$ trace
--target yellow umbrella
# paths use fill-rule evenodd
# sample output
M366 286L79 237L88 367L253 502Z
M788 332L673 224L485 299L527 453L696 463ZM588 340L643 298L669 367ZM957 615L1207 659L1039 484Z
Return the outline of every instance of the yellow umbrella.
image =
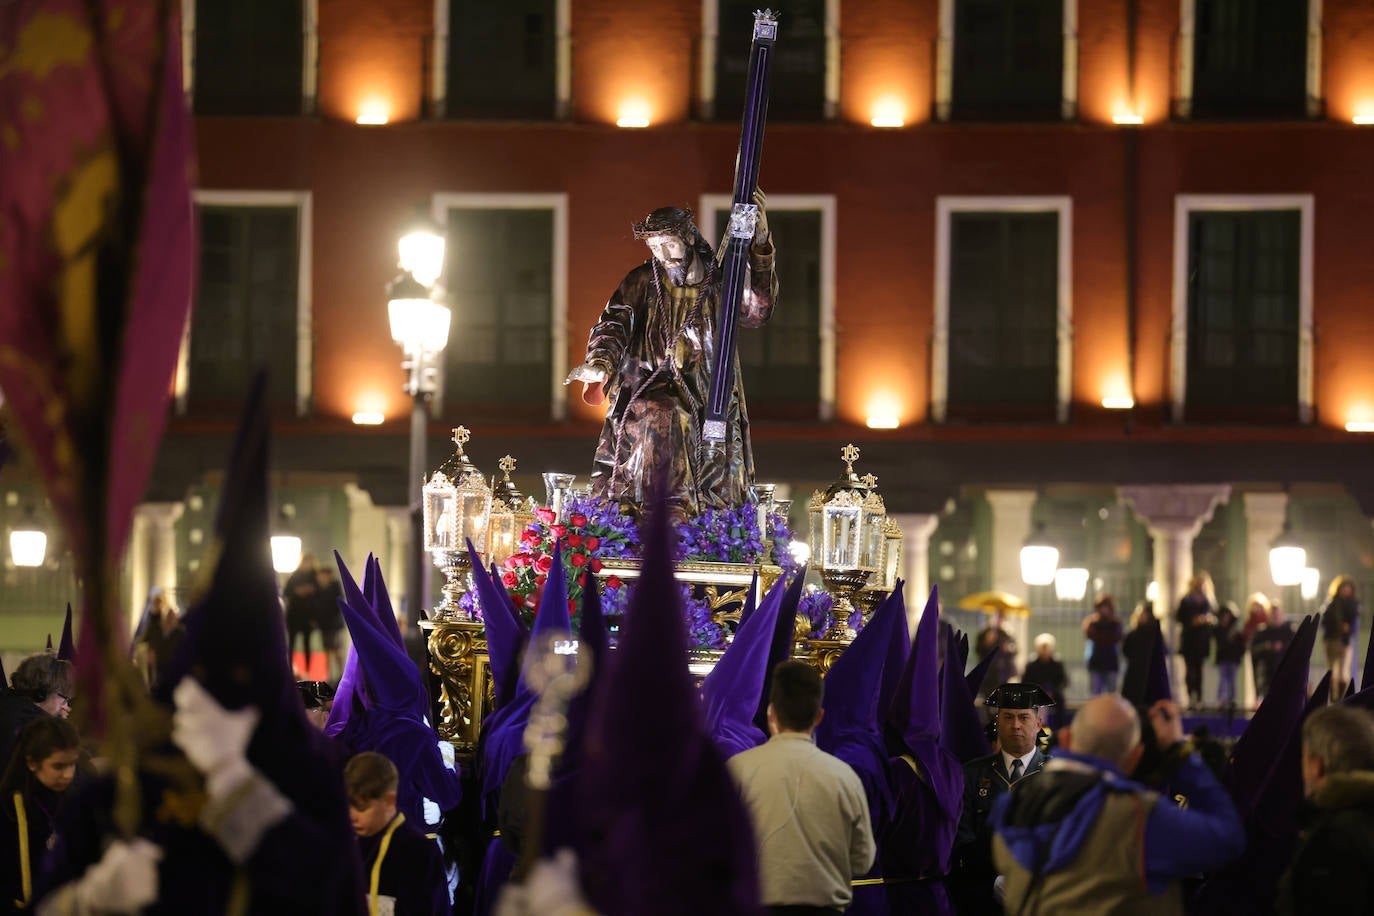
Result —
M999 612L1009 615L1024 616L1030 616L1030 609L1020 598L1002 591L993 590L971 594L959 600L958 607L967 610L977 610L991 614Z

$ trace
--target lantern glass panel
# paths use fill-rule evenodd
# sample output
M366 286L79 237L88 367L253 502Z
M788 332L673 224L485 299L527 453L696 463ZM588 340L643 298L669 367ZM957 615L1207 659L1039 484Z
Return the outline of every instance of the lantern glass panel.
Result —
M479 486L461 486L457 488L454 503L457 516L455 527L456 531L456 545L453 549L465 549L468 538L479 551L488 551L488 524L491 508L491 491L479 482Z
M885 514L882 510L865 509L863 513L863 528L861 566L881 571L884 567L885 534L883 528Z
M457 539L456 494L454 487L441 477L437 477L424 487L424 550L429 551L456 550L459 543Z
M862 509L858 506L826 505L823 509L823 546L821 564L822 568L839 569L850 569L863 568Z
M494 506L490 518L490 551L489 562L499 564L515 552L517 529L515 514L501 507Z
M885 543L883 575L883 587L889 591L895 588L897 579L901 568L901 562L903 539L900 533L895 536L888 536Z

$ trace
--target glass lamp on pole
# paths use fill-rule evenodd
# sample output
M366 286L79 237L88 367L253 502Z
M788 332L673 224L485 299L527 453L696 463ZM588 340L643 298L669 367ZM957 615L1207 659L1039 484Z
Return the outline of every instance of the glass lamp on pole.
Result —
M1304 601L1310 601L1318 597L1320 585L1320 569L1313 567L1308 567L1303 570L1301 581L1301 595Z
M1285 522L1283 529L1271 546L1269 557L1272 578L1276 586L1301 586L1303 572L1307 565L1306 551L1294 535L1289 524Z
M23 524L11 530L9 539L11 560L16 567L42 567L46 555L47 535L37 523L34 511L31 507L26 512Z
M446 247L445 239L430 220L420 214L408 225L398 242L399 265L401 270L409 274L425 287L432 287L441 275L443 270Z
M469 539L480 555L485 557L490 549L490 519L492 507L492 493L481 473L464 453L463 447L471 435L465 427L459 426L453 430L454 453L434 473L423 488L424 548L432 554L434 563L445 575L444 600L432 616L436 619L458 619L463 612L457 602L468 587L467 579L472 567L466 544Z
M1054 577L1054 583L1056 598L1061 601L1076 602L1083 600L1087 592L1090 573L1088 569L1080 567L1064 567L1056 570Z
M1038 523L1035 530L1020 551L1020 562L1023 582L1028 585L1050 586L1055 580L1059 557L1059 551L1047 537L1044 523Z
M433 286L442 271L445 245L438 233L412 230L405 234L398 245L401 273L387 286L388 316L392 339L403 348L402 369L408 374L404 390L412 397L407 494L412 517L412 543L422 541L422 488L427 472L427 451L428 403L438 388L437 357L446 347L451 323L451 309L435 299L440 293ZM406 614L410 620L417 621L424 600L427 578L421 553L417 549L407 569Z

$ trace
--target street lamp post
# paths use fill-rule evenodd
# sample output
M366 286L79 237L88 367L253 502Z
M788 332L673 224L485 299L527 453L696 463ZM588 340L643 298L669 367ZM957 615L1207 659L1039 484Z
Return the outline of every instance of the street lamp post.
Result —
M450 309L441 303L442 291L435 286L442 271L445 249L444 237L430 226L422 222L408 229L398 244L400 273L387 287L388 313L392 339L403 347L402 369L408 373L404 389L412 398L407 495L411 517L412 547L407 567L406 616L413 623L418 622L427 590L428 568L422 548L422 488L427 472L427 431L429 403L438 386L438 357L447 344L451 319Z

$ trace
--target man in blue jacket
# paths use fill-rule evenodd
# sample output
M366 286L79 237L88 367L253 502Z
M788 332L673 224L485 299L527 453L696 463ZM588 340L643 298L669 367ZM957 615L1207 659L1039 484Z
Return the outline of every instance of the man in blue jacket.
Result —
M1217 869L1241 855L1245 845L1244 828L1226 792L1185 742L1177 705L1167 699L1155 703L1149 713L1158 745L1175 768L1169 783L1189 800L1186 809L1122 775L1133 771L1143 751L1140 723L1134 708L1117 694L1106 694L1087 703L1060 736L1064 751L1056 753L1038 778L1000 801L993 813L995 865L1005 880L1005 906L1010 913L1183 913L1179 878Z

